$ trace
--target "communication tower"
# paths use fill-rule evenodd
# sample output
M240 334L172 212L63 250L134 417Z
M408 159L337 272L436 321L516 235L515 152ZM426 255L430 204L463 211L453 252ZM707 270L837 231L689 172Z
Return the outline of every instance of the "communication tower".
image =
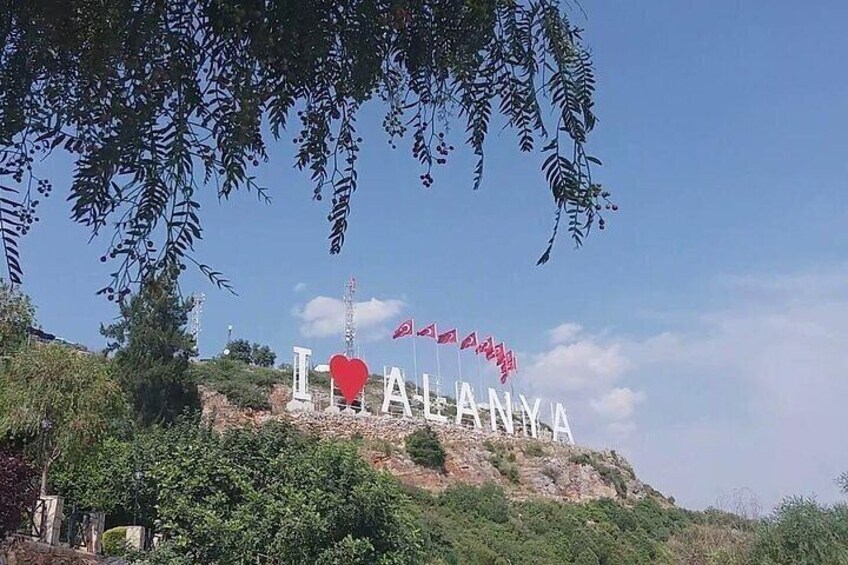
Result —
M201 330L201 319L204 303L206 298L204 293L196 293L192 295L193 306L190 315L190 332L194 339L195 347L195 351L199 353L199 337Z
M347 282L344 296L345 320L345 329L344 333L345 341L345 354L349 359L354 358L356 353L355 348L355 325L354 298L356 287L356 282L354 276Z

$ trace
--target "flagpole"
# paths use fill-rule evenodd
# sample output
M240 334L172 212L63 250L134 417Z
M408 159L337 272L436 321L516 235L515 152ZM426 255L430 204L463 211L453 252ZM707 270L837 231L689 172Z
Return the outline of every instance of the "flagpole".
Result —
M412 327L412 339L413 361L413 374L415 386L416 395L418 394L417 383L417 363L416 340L417 334L415 329L414 320L413 318Z
M462 376L461 359L459 346L457 343L457 356L458 368L459 378L461 382L462 380Z
M440 364L439 351L439 346L437 338L435 341L436 352L437 370L437 375L441 378Z

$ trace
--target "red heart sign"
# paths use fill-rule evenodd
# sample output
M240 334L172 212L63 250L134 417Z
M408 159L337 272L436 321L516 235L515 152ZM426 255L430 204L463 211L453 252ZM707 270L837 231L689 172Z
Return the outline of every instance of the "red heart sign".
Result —
M339 354L332 357L330 361L330 371L337 387L339 388L347 403L351 404L364 387L368 377L368 370L366 364L361 360L356 358L348 360L346 356Z

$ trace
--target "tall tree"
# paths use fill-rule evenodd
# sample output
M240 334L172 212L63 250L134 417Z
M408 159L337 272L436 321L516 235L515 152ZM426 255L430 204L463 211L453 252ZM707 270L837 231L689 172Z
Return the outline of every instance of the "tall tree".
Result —
M0 279L0 357L6 356L17 350L26 342L28 328L34 323L34 309L28 297L4 280Z
M72 218L98 234L109 229L113 236L101 260L117 262L109 284L100 291L113 298L158 272L193 261L194 243L201 237L200 196L208 184L224 200L237 190L250 190L266 201L270 191L257 183L253 170L268 158L267 137L281 138L288 128L296 146L296 166L310 174L315 201L329 195L330 253L339 253L345 240L353 195L358 186L357 163L362 143L356 124L361 105L375 99L387 108L383 125L392 148L407 133L423 186L432 185L434 171L453 150L447 130L454 115L464 122L463 140L474 154L473 187L483 183L484 144L495 112L515 132L520 152L536 153L556 210L552 237L538 262L547 262L564 212L568 231L578 245L593 225L603 228L604 209L614 209L608 194L593 178L592 167L601 163L587 150L588 135L595 125L593 65L578 28L568 18L565 0L363 0L316 2L301 0L118 0L103 3L86 0L0 0L0 193L0 229L10 280L21 281L18 240L35 223L40 200L52 192L51 179L40 177L39 164L58 147L69 154L75 170L67 197L72 203ZM202 271L223 287L229 282L208 266L199 264Z
M249 342L243 339L237 339L229 342L226 347L228 352L226 356L229 359L240 361L247 364L252 364L252 348Z
M261 345L257 343L253 343L251 350L251 360L254 365L261 367L272 367L276 359L276 353L267 345Z
M0 390L0 435L22 436L26 438L26 447L41 467L41 494L47 494L49 469L60 457L71 461L78 460L86 449L100 441L110 426L124 414L124 397L117 383L110 378L104 359L55 344L39 345L22 350L12 357L2 375Z
M199 404L197 388L188 371L190 357L195 355L195 340L186 330L188 315L192 308L192 300L182 300L178 294L174 275L164 275L143 285L139 293L120 303L121 320L106 327L101 327L101 333L110 340L108 349L115 352L115 370L122 386L129 394L137 419L141 424L170 423L186 408L196 408Z

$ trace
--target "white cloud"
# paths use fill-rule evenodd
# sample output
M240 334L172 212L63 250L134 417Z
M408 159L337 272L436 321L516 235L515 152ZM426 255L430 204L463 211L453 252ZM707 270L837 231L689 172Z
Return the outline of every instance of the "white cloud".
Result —
M307 289L307 284L304 282L299 282L293 286L293 292L298 293L303 291Z
M341 299L323 296L318 296L307 302L305 306L294 311L294 315L301 320L300 332L304 337L319 338L342 335L344 328L344 305ZM355 303L355 316L358 338L367 340L376 339L388 331L384 326L385 322L396 317L401 311L404 304L401 300L395 299L380 300L373 298L364 302Z
M527 366L522 369L522 387L540 397L555 401L564 401L567 405L572 425L579 430L604 429L617 438L626 436L635 428L632 420L636 406L644 400L645 393L616 385L634 364L624 352L625 341L619 338L589 335L579 324L566 322L548 331L552 345L547 351L534 355L529 355ZM578 437L586 437L581 432Z
M622 355L620 343L604 343L590 337L584 337L572 343L556 345L547 352L531 357L530 364L525 371L535 388L553 391L578 391L590 389L602 389L618 379L630 365L629 361Z
M552 344L560 344L569 342L576 338L582 331L583 328L579 324L566 322L549 331L550 339Z
M627 419L631 417L637 405L644 401L645 396L643 392L634 391L627 387L618 387L610 390L601 396L592 400L590 403L591 407L599 414L607 419L619 422Z
M770 508L786 495L815 493L822 502L840 499L833 479L848 468L848 460L837 446L844 444L844 430L848 428L848 412L844 409L848 391L848 280L842 270L827 270L785 275L723 277L717 281L721 307L690 316L687 330L624 343L621 351L634 365L625 375L629 382L640 382L651 397L651 417L636 421L641 434L628 439L625 448L645 478L689 506L704 507L739 488L752 488L766 508Z

